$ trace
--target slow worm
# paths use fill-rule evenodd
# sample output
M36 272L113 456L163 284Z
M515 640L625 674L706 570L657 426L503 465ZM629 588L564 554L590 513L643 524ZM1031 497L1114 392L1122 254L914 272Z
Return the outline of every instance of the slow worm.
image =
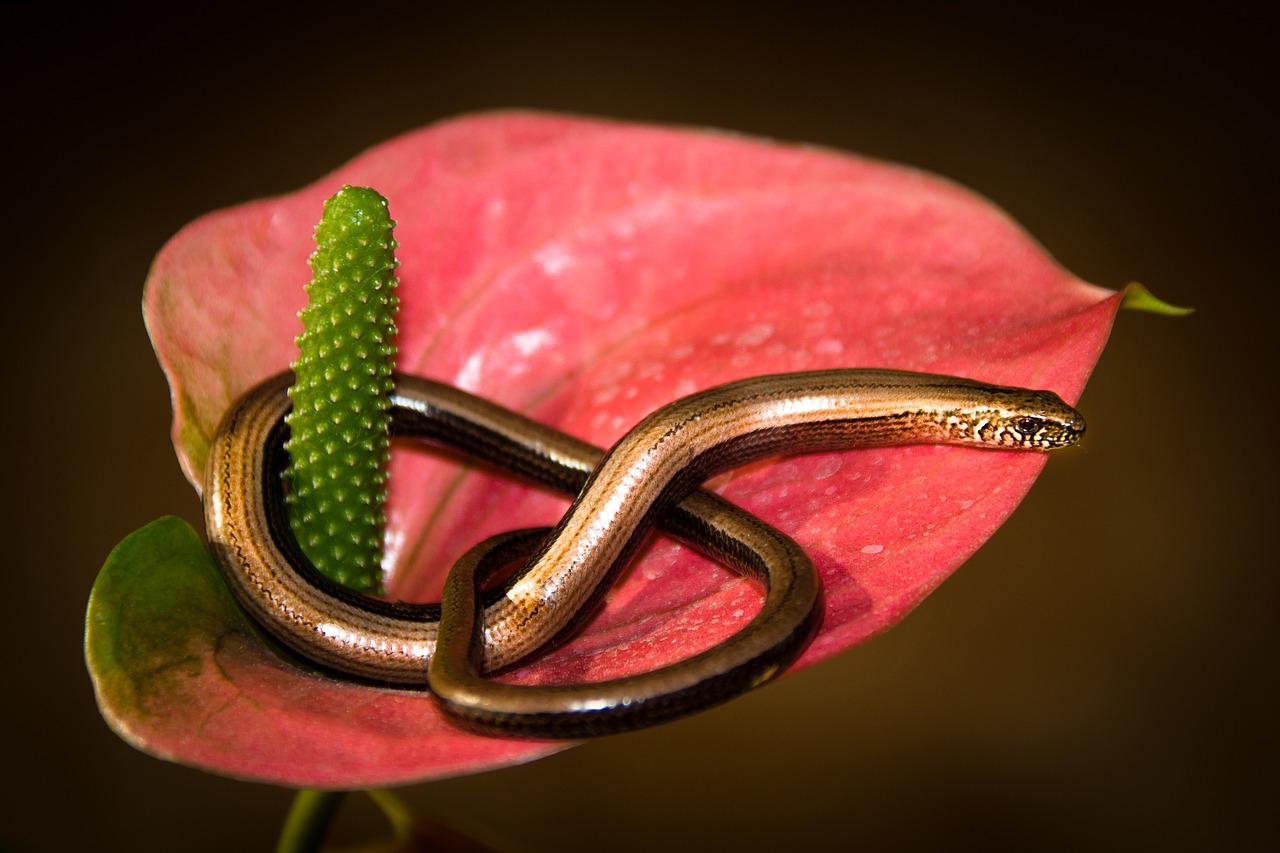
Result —
M280 475L286 462L283 447L292 375L284 372L255 387L229 409L211 445L203 499L210 543L232 592L259 625L282 644L315 663L349 675L393 684L424 685L428 680L427 664L436 646L441 605L392 602L351 592L319 575L297 548L285 515ZM819 583L808 556L789 537L712 493L697 490L667 514L662 527L710 556L761 581L768 588L760 612L738 635L747 652L734 658L720 653L723 668L773 671L801 649L816 625ZM448 385L400 374L392 396L394 433L450 446L572 496L580 491L604 451ZM519 619L526 602L509 599L499 590L492 594L486 619L506 627ZM508 664L512 655L495 645L487 670Z
M550 534L507 534L487 540L459 561L446 584L446 623L441 627L439 607L388 602L348 592L319 578L297 551L284 520L279 475L288 374L269 380L233 406L214 440L204 494L210 542L236 595L257 621L285 645L328 668L381 681L430 685L451 717L485 729L528 735L577 736L650 724L723 700L768 678L798 653L814 627L818 588L811 565L794 543L773 528L697 487L713 474L766 456L914 443L944 443L1047 450L1072 444L1084 431L1084 418L1052 392L994 386L961 378L889 370L847 369L767 376L733 382L683 398L656 411L625 436L608 454L450 387L407 376L398 377L393 400L398 431L458 447L578 497ZM655 523L729 564L763 579L767 596L755 618L729 641L689 659L649 673L599 684L526 687L498 684L478 676L510 665L558 638L591 611ZM522 569L484 608L482 631L466 591L493 565L532 554Z

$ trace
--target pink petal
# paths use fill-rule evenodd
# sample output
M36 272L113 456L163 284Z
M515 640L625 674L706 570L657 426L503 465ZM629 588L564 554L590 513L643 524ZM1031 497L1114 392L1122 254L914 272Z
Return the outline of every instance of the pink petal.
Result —
M519 113L482 115L439 124L382 144L303 191L205 216L179 233L158 255L144 298L148 327L175 394L174 440L188 477L199 487L210 434L228 403L258 380L289 366L313 228L323 200L344 183L372 185L389 198L401 247L400 369L448 381L606 447L646 413L676 397L727 380L765 373L837 366L880 366L948 373L1078 395L1107 337L1119 296L1075 280L990 204L935 177L834 152L773 144L729 135ZM795 537L813 556L825 584L825 625L800 665L819 660L895 623L975 550L1013 510L1045 462L1041 455L916 446L757 463L718 481L721 492ZM758 598L750 584L667 541L658 541L611 595L607 607L578 639L513 676L528 681L600 679L677 660L731 633L749 617ZM513 527L553 522L565 504L558 499L465 471L420 449L404 447L393 460L389 565L391 594L417 600L433 598L452 559L485 535ZM230 745L272 730L316 687L301 688L270 659L245 657L233 680L260 689L259 711L233 718L234 737L215 738L209 752L182 759L236 775L283 778L237 760ZM439 729L429 697L326 684L323 701L362 702L370 720L416 721L373 730L389 756L407 739L458 737ZM297 746L276 756L296 784L339 784L330 769L371 746L357 737L319 747L331 724L317 717L314 749ZM457 771L457 766L406 752L357 784L402 782ZM192 725L212 699L192 690L192 710L174 709L170 726ZM474 738L472 770L498 763L488 739Z

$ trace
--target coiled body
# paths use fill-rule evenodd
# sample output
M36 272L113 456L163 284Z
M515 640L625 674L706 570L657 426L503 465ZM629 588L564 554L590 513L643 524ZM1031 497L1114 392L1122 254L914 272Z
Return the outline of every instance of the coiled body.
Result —
M445 605L458 615L445 626L454 652L427 670L441 632L439 606L390 603L347 592L311 571L286 532L278 475L287 374L264 383L232 407L213 443L204 493L210 542L238 599L269 632L299 653L325 666L356 676L405 684L431 683L450 713L481 726L514 733L571 736L652 723L737 694L777 671L799 651L815 626L818 589L812 566L797 545L774 529L696 486L714 473L771 455L914 443L958 443L1045 450L1073 443L1084 430L1083 418L1053 393L987 385L971 380L898 371L849 369L758 377L713 388L667 405L638 424L608 454L450 387L411 377L398 376L393 402L397 432L451 445L577 497L551 534L499 536L459 563L459 580L447 583ZM634 680L561 688L510 688L485 682L477 672L507 667L556 639L591 611L655 523L711 555L760 579L767 589L763 609L733 640L686 661L640 677L641 695ZM462 599L475 582L467 573L532 551L537 550L511 582L485 604L482 631L464 615L475 607Z
M425 685L439 630L441 605L391 602L354 593L319 575L302 556L290 534L281 493L283 418L290 405L285 393L292 376L282 373L249 392L227 413L211 447L204 499L209 540L232 592L255 620L286 647L327 668L365 679L408 685ZM766 601L754 620L739 634L746 653L720 663L728 670L749 664L768 669L803 646L816 624L819 585L809 558L790 538L714 494L695 491L668 512L664 528L718 561L748 574L766 586ZM414 377L399 376L393 396L393 421L397 434L454 447L570 496L580 491L603 452L597 448L449 386ZM484 620L510 633L531 608L506 590L490 596ZM512 661L511 651L491 643L484 669L496 669Z

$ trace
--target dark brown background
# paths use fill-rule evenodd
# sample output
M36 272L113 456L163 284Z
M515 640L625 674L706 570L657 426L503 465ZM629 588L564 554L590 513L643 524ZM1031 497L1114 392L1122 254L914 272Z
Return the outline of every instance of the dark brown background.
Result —
M930 11L857 15L791 2L769 15L735 10L713 15L646 3L610 12L435 9L402 14L367 4L315 18L188 6L178 19L97 13L9 32L5 72L11 229L4 345L13 378L6 400L7 493L3 756L12 791L0 799L0 849L268 849L291 795L282 789L229 781L143 756L116 738L98 717L81 655L83 606L107 551L127 533L165 513L200 518L168 444L168 393L143 331L138 302L151 256L183 224L212 209L297 188L392 134L466 111L512 106L724 128L850 150L927 168L976 189L1009 211L1071 271L1105 287L1140 279L1165 299L1200 309L1185 321L1123 315L1082 402L1092 427L1083 451L1055 458L1023 507L989 545L900 627L860 648L713 712L650 731L606 739L530 765L406 790L418 809L538 850L812 848L829 841L865 849L966 844L1031 849L1228 846L1253 839L1275 804L1276 559L1269 545L1275 429L1271 292L1275 217L1272 41L1262 20L1108 12ZM379 830L375 813L360 803L344 812L339 838Z

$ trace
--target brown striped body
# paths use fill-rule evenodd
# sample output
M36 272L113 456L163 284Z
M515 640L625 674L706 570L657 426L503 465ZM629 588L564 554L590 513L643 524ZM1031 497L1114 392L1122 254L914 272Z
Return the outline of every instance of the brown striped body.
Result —
M1082 417L1053 393L992 386L964 379L898 371L850 369L757 377L709 389L664 406L631 431L608 453L455 389L413 377L398 376L393 401L399 431L453 446L578 497L552 533L496 536L459 562L446 586L446 639L454 652L427 671L441 633L441 606L397 604L360 596L325 581L305 564L286 532L276 474L289 375L268 380L233 406L213 442L204 496L210 542L237 597L258 622L291 649L326 667L364 678L406 684L430 683L452 715L477 725L518 734L572 736L646 725L728 698L771 676L799 652L816 624L817 581L808 558L789 538L697 485L716 472L771 455L914 443L957 443L1046 450L1073 443L1085 429ZM476 675L513 664L558 638L587 615L656 523L718 560L757 577L767 590L761 611L734 638L693 658L632 679L558 688L503 688ZM482 633L464 589L475 585L470 573L538 549L512 581L484 605Z

